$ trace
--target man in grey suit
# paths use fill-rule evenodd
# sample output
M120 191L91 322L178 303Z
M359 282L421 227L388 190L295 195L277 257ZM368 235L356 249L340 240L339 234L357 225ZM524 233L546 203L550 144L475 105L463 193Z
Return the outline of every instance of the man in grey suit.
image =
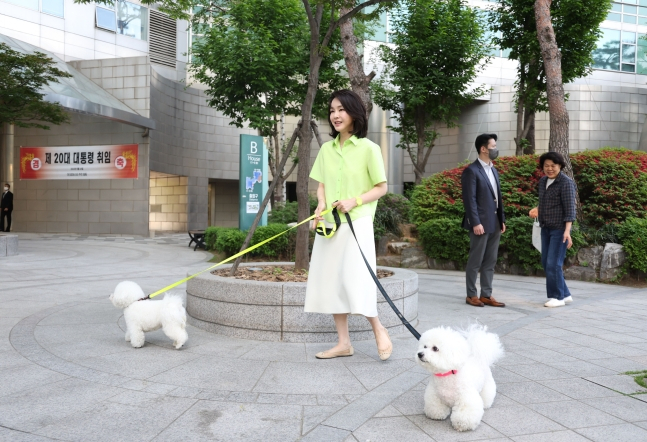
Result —
M465 214L462 227L470 231L470 250L466 270L466 284L467 294L466 303L473 306L481 307L485 305L497 307L505 307L504 303L496 301L492 296L492 284L501 234L505 232L505 219L498 172L491 162L498 157L498 150L496 146L497 134L483 134L476 138L475 145L478 155L478 159L464 170L461 177L462 187L462 196L465 209ZM479 299L477 292L476 279L480 270L481 295Z

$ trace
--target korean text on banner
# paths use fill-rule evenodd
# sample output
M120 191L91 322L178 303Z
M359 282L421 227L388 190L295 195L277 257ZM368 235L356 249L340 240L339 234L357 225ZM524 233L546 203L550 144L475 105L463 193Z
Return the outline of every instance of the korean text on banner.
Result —
M129 179L138 178L138 144L130 144L126 145L84 146L44 147L20 147L20 179L28 180L49 179Z

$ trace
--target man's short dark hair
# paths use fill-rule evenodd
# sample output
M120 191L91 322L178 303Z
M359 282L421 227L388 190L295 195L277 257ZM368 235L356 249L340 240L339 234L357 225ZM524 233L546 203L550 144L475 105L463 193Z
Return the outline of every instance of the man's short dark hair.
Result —
M350 90L344 89L331 93L328 104L329 110L333 100L337 98L340 102L346 112L353 120L353 129L351 133L358 138L364 138L367 136L368 128L368 122L366 109L359 95ZM328 117L328 121L331 128L330 134L334 139L339 134Z
M5 183L5 187L6 186L10 188L11 187L9 183Z
M482 134L478 136L477 137L475 141L475 147L477 152L480 156L480 148L483 147L487 147L489 144L489 140L493 138L496 142L497 140L497 135L495 134Z
M545 161L549 160L556 164L559 164L562 170L565 166L565 161L563 157L560 153L556 152L548 152L541 155L539 159L539 169L543 169Z

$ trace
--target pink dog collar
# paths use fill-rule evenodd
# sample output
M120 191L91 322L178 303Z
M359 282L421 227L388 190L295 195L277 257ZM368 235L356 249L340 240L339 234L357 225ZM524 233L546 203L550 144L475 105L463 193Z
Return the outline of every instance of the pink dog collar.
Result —
M457 372L457 370L451 370L451 371L444 373L435 373L434 375L438 377L443 377L458 373Z

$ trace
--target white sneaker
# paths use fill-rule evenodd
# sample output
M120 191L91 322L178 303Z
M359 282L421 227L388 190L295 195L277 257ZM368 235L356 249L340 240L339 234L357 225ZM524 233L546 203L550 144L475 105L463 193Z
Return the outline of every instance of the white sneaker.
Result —
M551 298L551 299L547 301L544 305L546 307L555 307L564 306L565 304L566 303L562 300L559 300L555 298Z
M569 304L573 302L572 296L569 296L563 299L563 301L567 304Z

